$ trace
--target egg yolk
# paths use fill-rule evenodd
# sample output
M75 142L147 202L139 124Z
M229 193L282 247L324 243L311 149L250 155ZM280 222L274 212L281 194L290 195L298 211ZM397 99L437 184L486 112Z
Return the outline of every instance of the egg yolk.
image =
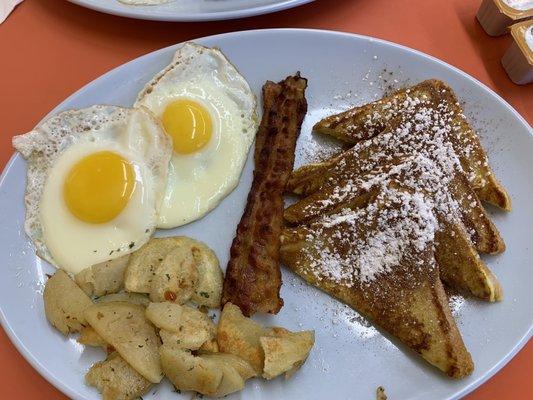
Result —
M173 140L173 148L176 153L181 154L189 154L199 150L209 142L212 134L212 121L209 112L200 104L194 101L187 99L181 99L168 104L161 117L164 128L167 133Z
M87 156L74 165L66 177L63 190L64 199L68 208L73 215L84 222L97 224L110 221L120 214L127 204L131 197L136 184L134 171L130 162L114 152L108 151L100 151Z

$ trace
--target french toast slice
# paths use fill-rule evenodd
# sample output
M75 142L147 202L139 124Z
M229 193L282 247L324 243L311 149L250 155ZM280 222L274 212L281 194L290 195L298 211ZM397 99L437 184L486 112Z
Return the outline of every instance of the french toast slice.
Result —
M351 163L331 176L329 180L318 189L285 210L284 217L290 223L299 223L319 215L322 211L335 208L348 198L351 202L355 198L363 195L373 188L385 185L392 181L400 182L414 190L421 188L432 195L436 204L443 214L448 214L449 218L456 217L462 222L471 239L474 246L480 253L497 254L505 251L505 244L498 230L486 212L461 169L449 163L444 166L420 154L410 156L393 158L369 171L362 172L358 162Z
M418 155L400 159L361 176L354 176L350 179L348 170L345 180L318 191L290 206L284 212L285 219L292 224L300 224L317 218L325 213L339 212L348 205L362 207L379 191L392 187L406 187L413 191L423 191L431 203L438 220L435 244L435 256L439 265L441 277L447 284L464 293L470 294L487 301L499 301L502 297L502 290L498 281L478 255L476 247L486 251L496 248L501 240L499 233L488 217L476 196L470 188L463 174L457 170L455 174L443 175L437 164L422 156Z
M310 284L319 288L353 308L419 354L427 361L453 378L463 378L473 371L473 363L450 312L448 301L439 277L439 268L433 252L437 221L432 209L431 201L420 194L390 187L380 192L372 194L365 205L361 207L350 205L333 214L324 214L312 221L293 227L286 227L281 234L281 256L284 264Z
M332 166L344 160L348 161L354 157L363 157L374 167L378 159L372 157L375 152L365 151L365 144L374 138L372 147L375 151L390 146L385 156L393 154L397 156L413 154L418 151L429 152L428 147L438 148L442 141L449 142L458 158L471 186L482 201L492 204L504 210L511 211L511 199L490 168L486 154L476 134L469 124L452 89L440 80L427 80L409 88L402 89L380 100L326 118L318 122L314 127L315 131L333 136L341 140L355 145L351 150L325 163L309 165L295 171L288 184L288 190L300 194L307 194L318 188L329 177ZM383 137L383 131L395 134L394 138Z

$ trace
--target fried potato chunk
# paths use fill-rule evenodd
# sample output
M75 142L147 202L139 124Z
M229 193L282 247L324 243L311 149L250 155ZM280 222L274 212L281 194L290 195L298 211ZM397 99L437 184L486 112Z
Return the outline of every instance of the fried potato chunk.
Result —
M182 306L178 304L166 302L167 303L151 303L146 310L146 316L154 325L161 329L159 334L165 344L189 350L196 350L206 343L212 341L216 335L216 328L213 322L207 315L196 309L188 306Z
M85 316L87 320L97 333L108 343L115 348L122 358L127 362L139 373L152 383L158 383L162 378L162 372L158 349L159 341L153 326L146 318L144 307L126 302L110 302L91 305L85 311Z
M198 241L190 239L190 245L198 273L198 283L190 300L199 305L203 305L210 308L219 308L220 306L223 283L223 273L220 267L218 259L213 251L206 245Z
M178 330L182 320L182 315L184 307L178 304L167 302L163 302L161 303L149 303L146 309L146 316L156 327L169 331L176 331Z
M192 390L208 396L221 397L240 390L244 389L245 379L243 376L248 376L254 372L253 368L243 360L235 356L229 355L225 358L219 354L213 355L202 355L196 356L186 350L165 344L160 349L162 363L165 374L176 387L181 390Z
M217 333L217 340L221 352L226 353L233 354L242 358L252 365L257 374L261 374L263 370L263 365L264 357L259 338L265 334L265 329L259 324L244 316L239 308L231 303L226 303L220 317Z
M149 293L151 300L155 302L172 301L182 304L190 299L194 303L212 308L218 308L220 304L223 281L223 274L215 253L205 244L194 239L182 236L162 238L152 238L149 242L136 252L132 254L125 272L125 287L127 291L141 293Z
M151 301L156 302L170 301L182 304L191 298L198 282L198 273L191 249L186 246L178 246L170 251L156 269L152 278L150 292L150 297Z
M310 351L314 344L314 331L305 331L293 333L283 328L271 328L266 335L260 338L261 346L264 352L264 366L263 377L267 379L272 379L284 373L287 380L291 377L300 367L308 357Z
M221 353L216 353L212 354L202 354L201 356L205 359L210 359L216 361L234 368L245 381L257 375L257 374L253 367L245 360L233 354Z
M198 350L201 353L218 353L219 351L219 347L216 338L214 338L205 342L204 342Z
M223 378L223 371L219 364L214 361L195 356L186 350L165 344L159 348L163 370L168 379L173 383L175 387L181 390L192 390L206 395L213 396L217 394L217 390Z
M283 373L289 378L305 361L314 343L314 331L306 331L293 333L283 328L266 328L244 316L239 307L227 302L221 314L218 327L217 336L220 352L232 354L241 358L251 365L257 375L261 375L267 379L271 379Z
M45 314L49 322L57 329L65 335L75 332L79 332L87 323L84 313L85 309L92 305L92 301L85 293L69 276L64 270L59 270L46 282L43 295Z
M128 364L119 354L115 352L109 355L105 361L94 364L87 373L85 378L88 385L95 387L98 391L102 393L103 400L133 400L146 393L153 384L147 380Z
M79 337L77 341L81 344L93 347L101 347L106 349L108 345L106 341L90 326L85 326L81 331Z
M222 397L227 395L244 389L245 381L235 368L228 364L221 362L216 362L219 366L223 373L222 379L215 393L215 397Z
M129 261L130 256L129 254L118 258L91 266L75 275L75 281L86 294L90 296L101 296L120 291L124 286L124 274Z
M173 249L182 243L181 237L169 237L167 238L152 238L143 246L131 255L128 265L125 272L125 287L127 291L141 293L150 293L152 279L155 272L166 255Z

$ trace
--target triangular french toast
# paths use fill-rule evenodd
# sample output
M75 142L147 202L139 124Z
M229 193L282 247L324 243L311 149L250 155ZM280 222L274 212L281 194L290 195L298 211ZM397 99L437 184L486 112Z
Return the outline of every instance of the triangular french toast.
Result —
M422 154L416 154L411 156L391 157L370 170L366 170L368 163L364 160L355 160L348 163L339 163L327 181L322 183L319 189L286 210L285 215L286 220L292 223L297 223L314 216L322 209L327 208L339 203L348 197L352 199L363 194L372 186L385 185L391 180L397 180L415 190L420 187L436 196L437 204L445 214L457 214L468 232L475 247L479 252L491 254L501 253L506 249L502 238L469 184L468 180L462 171L456 158L452 155L443 159L437 158L433 160Z
M389 158L410 155L419 152L437 154L440 150L442 143L448 143L457 157L470 184L480 199L505 210L511 210L510 197L491 171L486 155L476 134L470 126L464 116L458 100L450 87L438 80L427 80L415 86L400 90L378 101L337 114L324 119L315 125L315 131L333 136L346 142L354 144L353 148L326 162L305 166L295 171L289 181L287 190L299 194L308 194L320 188L336 171L336 166L350 164L354 159L366 164L366 170L372 169Z
M414 191L422 191L431 203L439 223L436 233L435 255L439 265L442 279L452 287L485 300L492 301L500 300L502 293L501 288L497 280L479 257L476 247L486 251L504 246L498 232L485 212L461 171L445 174L434 161L420 155L392 160L390 164L378 168L362 175L351 175L348 170L344 180L327 186L287 208L284 213L285 219L291 224L298 224L315 219L325 213L339 212L348 205L363 207L378 191L392 187L402 186Z
M426 360L452 377L459 378L469 375L473 369L472 359L465 347L450 311L448 301L439 278L439 268L434 256L433 246L438 228L437 218L433 211L432 201L421 193L399 188L388 187L370 195L364 206L347 205L336 213L324 213L313 221L291 228L284 228L281 238L281 255L283 263L309 283L321 289L355 309L419 354Z

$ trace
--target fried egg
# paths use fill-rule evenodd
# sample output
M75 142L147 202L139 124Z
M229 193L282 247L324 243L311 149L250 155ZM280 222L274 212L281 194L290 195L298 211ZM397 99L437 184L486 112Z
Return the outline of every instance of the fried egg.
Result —
M92 265L119 257L136 250L146 242L156 228L159 208L164 194L169 161L172 151L172 143L153 114L147 109L133 109L110 106L94 106L89 108L62 112L46 120L29 133L13 138L13 144L26 160L28 165L26 193L26 232L36 246L38 254L56 266L72 273L76 273Z
M148 107L160 120L166 132L173 140L173 154L170 162L168 183L159 215L159 228L172 228L197 220L217 206L237 185L257 129L256 100L247 82L220 51L191 43L187 43L178 49L171 64L152 79L139 94L136 105Z

